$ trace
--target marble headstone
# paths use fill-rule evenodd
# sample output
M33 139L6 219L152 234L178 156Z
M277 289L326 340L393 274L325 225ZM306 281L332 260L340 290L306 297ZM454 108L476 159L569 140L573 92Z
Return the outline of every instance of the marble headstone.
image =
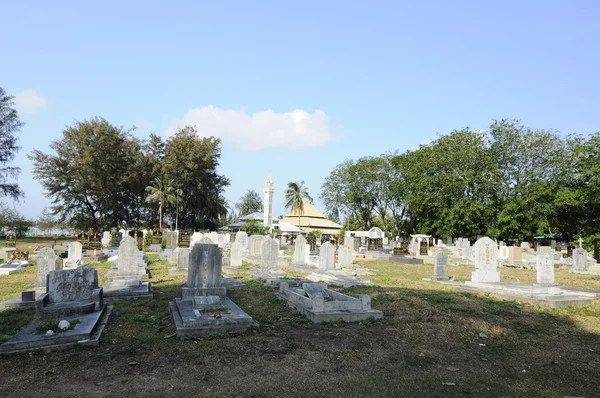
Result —
M184 300L193 298L195 296L209 296L213 295L222 296L226 296L226 289L221 286L222 264L222 256L217 244L212 244L198 243L191 249L186 288L182 288L182 297Z
M448 280L447 273L447 268L448 252L439 252L435 255L434 274L431 278L433 280Z
M68 261L71 262L81 261L82 259L82 244L79 242L74 241L76 242L73 242L69 243L68 250Z
M589 265L587 261L588 253L585 249L581 248L577 248L573 250L573 266L571 267L571 271L578 272L587 272L589 268Z
M277 260L278 254L278 245L276 239L267 238L262 241L261 260L261 270L269 271L274 270L278 270Z
M345 268L352 267L353 263L353 259L352 252L350 248L344 245L342 245L338 247L338 266L342 268Z
M137 275L139 272L138 260L139 255L139 251L137 245L136 239L128 235L122 240L118 250L117 271L117 275Z
M555 272L552 255L548 253L538 254L536 257L537 279L537 284L544 286L550 286L555 285Z
M476 270L472 273L472 282L476 282L480 283L487 282L500 282L500 274L497 270L498 260L498 248L495 242L488 237L483 237L477 241L473 247L475 258L475 266Z
M247 252L248 250L248 236L246 232L244 231L238 231L235 236L235 241L239 243L241 247L242 252Z
M298 235L295 240L295 249L293 257L293 264L305 265L308 263L309 247L306 242L306 238L302 235Z
M238 242L233 242L231 245L231 250L230 265L234 267L238 267L242 265L242 253L241 244Z
M334 261L335 255L335 247L329 242L325 242L327 243L322 244L320 248L319 257L319 263L318 267L320 271L330 271L335 269Z

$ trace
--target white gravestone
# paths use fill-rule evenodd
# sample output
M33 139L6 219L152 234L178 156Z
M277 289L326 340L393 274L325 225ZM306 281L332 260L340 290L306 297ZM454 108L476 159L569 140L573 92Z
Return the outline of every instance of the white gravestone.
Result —
M353 259L352 252L350 248L344 245L342 245L338 247L338 266L341 268L345 268L352 267L353 263Z
M304 265L308 264L308 260L309 250L307 250L307 246L309 247L306 242L307 242L303 235L298 235L295 240L295 249L293 259L293 264Z
M537 280L537 284L544 286L550 286L555 285L555 274L554 270L553 258L551 254L545 253L536 256Z
M37 260L37 271L36 288L45 288L47 285L47 276L50 271L62 270L62 259L57 256L52 248L44 247L39 250Z
M231 245L231 254L230 265L234 267L238 267L242 265L242 254L243 256L241 245L239 242L233 242Z
M194 232L191 237L190 242L190 247L191 247L197 243L203 238L203 234L199 232Z
M103 248L108 248L110 244L111 238L111 233L108 231L104 231L101 239L101 243Z
M68 255L67 262L72 263L70 262L74 263L82 260L82 244L79 242L71 242L68 247Z
M476 270L472 274L472 282L476 282L480 283L487 282L500 282L500 273L496 271L498 263L498 248L495 242L488 237L483 237L477 241L473 247L475 259L475 264Z
M582 248L577 248L573 250L573 265L570 270L572 272L587 272L589 268L589 265L587 261L588 254L586 250Z
M187 272L189 267L189 261L190 257L191 249L187 248L178 248L177 263L177 269L178 271Z
M447 273L447 266L448 252L438 252L435 256L434 275L430 278L433 280L437 280L439 281L444 280L448 280Z
M243 253L248 251L248 236L246 232L244 231L238 231L235 236L235 241L239 243L241 247L241 249Z
M261 260L261 271L267 271L267 272L279 270L277 262L278 252L278 247L276 239L267 238L262 241Z
M322 244L320 248L319 257L319 263L318 267L320 271L326 272L327 271L331 271L335 269L334 261L335 255L335 247L329 242L325 242L327 243Z
M139 252L136 240L127 234L122 240L118 250L117 270L117 274L121 276L136 275L140 273L138 262Z

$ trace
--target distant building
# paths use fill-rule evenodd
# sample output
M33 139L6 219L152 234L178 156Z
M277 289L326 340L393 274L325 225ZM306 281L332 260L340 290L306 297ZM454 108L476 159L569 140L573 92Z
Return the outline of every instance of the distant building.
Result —
M330 220L310 202L303 202L304 211L301 215L296 208L285 217L279 221L280 224L284 223L299 227L304 231L308 232L318 230L326 234L339 235L342 225L339 224Z

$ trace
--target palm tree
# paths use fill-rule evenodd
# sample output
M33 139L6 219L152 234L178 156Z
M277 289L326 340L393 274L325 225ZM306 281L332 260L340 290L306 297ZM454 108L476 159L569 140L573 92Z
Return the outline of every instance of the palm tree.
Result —
M309 203L313 203L313 199L308 193L308 189L304 185L304 180L299 183L293 182L288 183L287 188L285 191L285 209L291 208L292 213L297 211L299 216L299 228L301 228L301 217L304 213L304 199L308 199Z
M158 201L159 205L159 229L162 229L162 212L163 206L167 207L175 202L178 197L178 192L174 187L171 179L164 175L157 177L154 181L153 186L147 186L145 191L149 193L145 200L148 203L153 203Z

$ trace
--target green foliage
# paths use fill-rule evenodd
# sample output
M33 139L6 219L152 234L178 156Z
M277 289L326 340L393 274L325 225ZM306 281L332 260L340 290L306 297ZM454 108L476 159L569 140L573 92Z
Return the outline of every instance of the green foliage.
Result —
M301 217L304 213L304 202L306 198L311 204L313 201L312 197L308 193L308 188L304 186L304 180L299 183L293 182L288 183L287 187L284 193L285 197L285 203L284 205L286 209L289 209L293 212L297 212Z
M248 236L255 235L265 235L269 233L269 228L265 226L261 223L255 220L250 220L245 223L245 225L240 229L248 234Z
M68 221L73 227L81 229L93 228L98 231L121 225L135 227L156 222L156 205L160 199L159 214L164 210L172 221L179 211L180 226L187 229L213 229L218 225L220 216L226 213L226 205L221 193L230 180L216 173L220 155L219 140L213 137L199 138L194 128L184 127L164 142L157 135L151 135L148 141L142 141L132 136L129 131L114 126L102 118L95 118L64 129L62 137L50 143L54 154L47 154L35 149L29 157L34 163L33 177L40 181L48 196L52 198L52 214L59 216L59 222ZM179 210L172 205L179 202Z
M262 210L263 204L262 200L260 196L256 191L252 190L248 190L240 199L238 203L234 206L238 209L240 216L248 215L252 213L257 212Z
M147 232L144 238L144 248L147 249L152 243L152 234L151 232Z
M600 220L600 132L587 138L579 136L561 137L555 131L533 130L514 120L493 121L488 131L455 130L416 150L400 154L388 154L345 161L334 168L324 182L320 196L329 214L337 212L344 218L344 230L367 230L377 225L390 236L417 233L431 234L437 237L460 236L472 238L483 235L504 239L528 240L543 233L557 233L568 240L577 234L589 235L596 233Z
M0 202L0 227L4 233L9 232L15 233L19 237L23 237L32 225L32 221L28 220L22 215L13 207L8 206L5 202Z
M44 208L42 212L37 221L37 227L42 231L48 232L56 227L58 223L56 219L48 208Z
M20 168L9 165L15 157L17 152L20 148L17 144L17 139L15 134L19 132L24 123L19 120L17 111L14 108L14 97L8 95L4 89L0 86L0 192L3 196L7 196L15 200L19 199L23 194L16 182L8 182L17 178L20 172Z

